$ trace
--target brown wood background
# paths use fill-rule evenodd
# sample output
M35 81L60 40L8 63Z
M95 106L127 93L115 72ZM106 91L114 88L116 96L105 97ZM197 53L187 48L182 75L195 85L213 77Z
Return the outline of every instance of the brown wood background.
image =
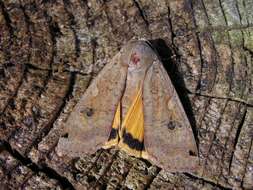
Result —
M247 0L52 0L0 0L0 170L0 189L152 189L253 189L253 184L253 66L253 0ZM78 100L91 81L122 45L134 38L147 38L156 46L178 92L190 119L198 142L201 165L199 171L194 174L182 173L168 173L145 161L130 157L116 150L104 151L100 150L93 155L72 160L66 157L60 157L54 149L62 132L62 125Z

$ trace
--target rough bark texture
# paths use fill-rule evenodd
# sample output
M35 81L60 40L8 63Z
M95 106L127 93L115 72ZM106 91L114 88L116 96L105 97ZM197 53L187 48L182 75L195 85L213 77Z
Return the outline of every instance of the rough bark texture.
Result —
M253 0L247 0L91 0L0 0L0 149L0 184L3 189L165 189L253 189L253 146L252 142L253 126ZM201 163L201 168L195 174L181 173L168 173L145 161L130 157L116 150L100 150L93 155L73 160L56 154L55 148L62 131L63 124L76 103L91 81L122 45L131 39L144 38L152 40L158 50L184 105L197 139Z

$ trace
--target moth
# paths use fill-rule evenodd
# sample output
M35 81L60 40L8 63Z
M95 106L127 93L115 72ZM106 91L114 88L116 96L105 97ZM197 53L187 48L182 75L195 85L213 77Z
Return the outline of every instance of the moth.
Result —
M172 172L180 171L185 172L195 171L198 164L198 156L196 144L190 124L176 91L166 71L163 66L157 53L148 41L141 40L137 41L131 41L124 46L102 70L87 89L77 104L67 120L65 127L68 137L59 139L57 150L59 152L74 157L95 152L97 149L102 148L106 149L115 146L133 156L146 159L160 167Z

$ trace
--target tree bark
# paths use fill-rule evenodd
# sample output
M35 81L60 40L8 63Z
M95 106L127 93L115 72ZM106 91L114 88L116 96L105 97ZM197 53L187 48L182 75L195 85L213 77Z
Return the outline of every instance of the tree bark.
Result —
M4 189L162 189L253 189L253 147L252 143L253 117L253 0L158 0L36 0L0 0L0 185ZM95 153L74 160L57 155L55 148L62 133L63 124L86 88L103 67L119 50L128 40L146 38L156 47L180 97L192 125L198 144L201 168L195 173L169 173L145 161L131 157L118 150L100 150Z

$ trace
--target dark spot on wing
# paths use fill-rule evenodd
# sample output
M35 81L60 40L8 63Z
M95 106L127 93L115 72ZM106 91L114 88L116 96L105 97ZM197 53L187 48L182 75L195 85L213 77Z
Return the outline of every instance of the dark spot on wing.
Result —
M131 134L126 132L124 129L123 136L123 143L127 144L130 148L140 151L145 150L144 145L144 143L139 141L138 139L133 138Z
M176 126L175 123L176 122L171 121L167 124L167 128L171 130L174 130Z
M86 108L83 110L81 110L81 113L84 113L87 117L91 117L94 113L94 110L91 108Z
M94 110L91 108L87 108L86 113L87 116L90 117L94 114Z
M177 127L181 128L183 126L179 123L174 121L170 121L167 125L167 128L171 130L173 130Z
M112 139L115 139L117 136L118 130L113 128L112 128L109 136L108 141Z
M189 150L189 155L192 156L197 156L195 152L191 150Z
M60 137L67 138L68 138L69 134L67 133L65 134L64 134Z

